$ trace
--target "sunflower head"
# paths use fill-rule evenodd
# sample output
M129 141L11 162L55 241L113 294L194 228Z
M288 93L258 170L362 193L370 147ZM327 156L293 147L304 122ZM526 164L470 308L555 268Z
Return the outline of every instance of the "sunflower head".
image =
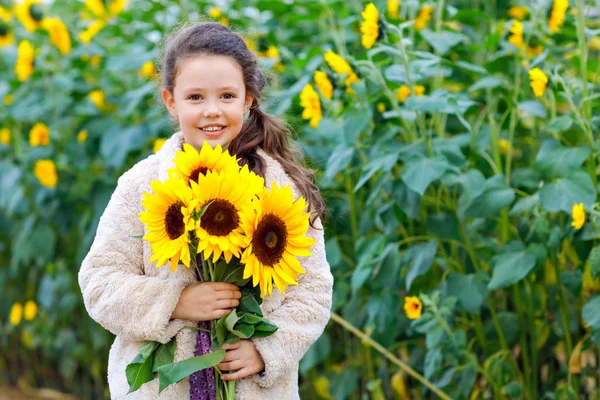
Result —
M172 178L164 182L156 181L151 182L151 187L154 193L144 193L142 203L145 210L140 215L140 219L145 225L147 233L143 237L150 243L153 254L149 261L157 261L156 266L159 267L165 265L169 259L171 270L175 272L180 259L186 267L190 267L190 258L189 245L190 241L189 232L194 229L194 221L192 215L196 203L192 197L191 189L181 180Z
M245 244L241 227L242 211L249 206L256 195L264 186L264 179L250 171L247 165L238 171L232 170L218 172L210 169L205 175L200 174L197 182L190 180L194 195L198 202L195 212L206 209L196 222L196 235L199 241L198 246L198 253L203 252L206 259L212 256L215 263L222 254L228 263L233 256L239 257L241 248Z
M311 256L310 247L316 242L312 238L305 236L308 230L310 214L305 212L307 202L301 197L295 202L291 186L280 187L274 182L270 191L265 188L259 193L258 198L243 215L242 229L244 230L246 241L246 247L241 260L245 265L244 278L252 277L254 286L260 285L262 298L268 293L272 294L273 283L284 294L290 284L296 285L298 274L305 273L296 256Z
M178 176L185 180L189 185L190 180L197 183L199 176L206 175L208 171L232 171L228 173L234 173L240 168L236 158L230 155L226 149L224 152L219 144L214 149L205 141L199 153L193 146L184 142L183 149L176 152L176 158L174 159L175 167L169 170L170 176Z

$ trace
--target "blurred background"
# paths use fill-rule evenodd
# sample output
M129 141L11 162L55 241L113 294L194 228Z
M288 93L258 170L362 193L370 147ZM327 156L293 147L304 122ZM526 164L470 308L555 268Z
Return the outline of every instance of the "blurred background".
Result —
M93 240L97 224L120 175L138 161L157 151L174 130L159 99L158 60L160 39L182 20L214 20L244 35L249 48L256 52L269 79L264 109L288 121L330 209L326 221L327 256L335 278L333 313L327 329L300 363L300 395L306 399L596 399L599 392L600 296L600 229L597 224L600 39L599 2L579 0L465 0L447 1L225 0L221 1L91 0L18 1L0 0L0 377L0 398L109 398L105 372L112 335L88 317L77 281L79 267Z

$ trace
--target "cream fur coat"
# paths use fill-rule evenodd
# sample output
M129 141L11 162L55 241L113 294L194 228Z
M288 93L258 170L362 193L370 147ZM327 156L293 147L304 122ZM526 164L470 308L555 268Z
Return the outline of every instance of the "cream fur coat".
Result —
M175 336L177 341L175 362L193 357L197 333L183 327L195 325L192 321L170 318L184 287L196 280L192 270L180 265L174 273L168 266L156 268L155 263L147 262L151 255L149 243L134 237L144 234L144 227L140 220L142 192L151 191L149 183L155 179L167 179L167 169L172 168L175 151L182 148L183 135L179 132L169 138L159 152L141 161L122 175L102 217L91 249L83 261L78 277L86 309L92 318L116 336L109 353L108 370L108 383L112 399L149 399L174 400L189 399L189 383L187 378L168 387L159 395L157 377L129 395L125 369L138 353L145 340L165 343ZM254 375L237 381L237 400L277 400L298 399L298 368L300 359L322 333L330 315L333 279L325 254L323 230L310 227L308 235L317 240L311 249L313 256L299 258L306 273L300 276L298 286L291 286L285 297L274 287L272 297L266 297L261 307L266 318L278 326L279 330L272 336L252 340L265 362L265 377ZM269 188L274 181L282 185L293 184L280 164L261 149L257 152L266 160L265 184ZM314 225L321 227L318 219Z

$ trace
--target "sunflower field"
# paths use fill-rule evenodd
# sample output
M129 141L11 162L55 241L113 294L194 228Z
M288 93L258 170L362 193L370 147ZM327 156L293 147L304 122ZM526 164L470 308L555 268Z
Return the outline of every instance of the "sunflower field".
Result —
M87 316L76 275L94 237L98 221L122 172L157 150L174 131L159 98L159 41L183 20L216 20L243 34L270 79L263 108L289 122L328 205L325 227L327 256L335 279L332 318L325 332L300 362L300 396L307 399L597 399L600 391L600 237L598 193L600 112L600 2L591 0L405 0L401 1L281 0L160 1L156 0L0 0L0 355L0 385L32 389L46 388L87 399L109 399L105 370L113 336Z

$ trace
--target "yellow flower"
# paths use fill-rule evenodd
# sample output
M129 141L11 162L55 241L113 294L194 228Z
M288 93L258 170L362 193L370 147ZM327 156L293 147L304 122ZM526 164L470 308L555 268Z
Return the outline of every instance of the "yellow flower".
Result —
M100 64L101 60L101 56L97 54L93 56L92 56L90 60L90 64L94 66L96 66Z
M164 138L156 138L153 145L153 151L155 154L158 153L163 146L166 141L166 139Z
M336 72L340 74L347 74L352 72L350 65L341 57L330 50L323 56L325 60L332 69Z
M571 225L577 230L578 230L584 225L586 216L585 215L584 207L583 203L578 203L580 204L575 203L572 208L572 218L573 220Z
M400 1L398 0L388 0L387 3L387 8L388 14L391 18L395 19L399 19L399 11Z
M333 400L334 398L331 393L329 388L330 384L329 380L326 376L322 375L314 379L313 383L315 391L319 399L328 400Z
M10 9L0 6L0 20L7 22L11 19L11 13Z
M553 6L550 17L548 22L550 34L554 33L559 32L561 27L563 26L565 15L567 9L569 4L568 0L554 0Z
M208 12L208 15L212 18L214 19L218 18L222 15L222 11L217 7L211 7Z
M410 95L411 91L408 87L404 85L397 89L396 96L396 98L403 104Z
M543 46L541 45L536 45L532 46L528 46L526 50L526 54L528 58L531 58L542 53L544 50Z
M246 240L242 228L242 221L245 213L258 193L264 188L264 179L248 169L248 165L244 165L240 171L234 174L214 171L209 171L204 175L198 175L198 183L192 181L192 190L198 202L197 211L208 205L206 211L197 222L195 232L198 239L198 254L202 253L205 260L209 259L212 255L213 262L217 262L222 254L226 262L230 262L233 256L240 257L242 251L246 244Z
M150 78L154 76L156 72L154 64L152 61L146 61L148 62L144 63L140 70L141 75L147 78Z
M323 56L325 60L332 69L339 74L347 74L345 81L347 87L346 92L350 93L354 92L350 86L351 83L358 83L359 79L350 66L344 59L330 50Z
M410 398L410 394L406 382L406 377L404 372L400 369L392 376L391 381L391 386L397 395L399 399L406 399Z
M100 110L104 109L105 105L105 93L101 90L94 90L88 94L88 98L94 103L96 107Z
M19 20L23 25L27 31L32 32L40 28L42 21L44 17L42 8L39 0L24 0L15 7L15 12Z
M509 30L512 34L508 39L509 43L510 43L521 50L525 48L525 44L523 38L523 28L522 24L518 21L513 21Z
M127 0L114 0L110 3L109 7L109 11L112 16L120 14L123 10L126 4Z
M6 146L10 144L11 140L11 133L9 129L7 128L2 128L4 129L0 129L0 143Z
M430 20L432 11L433 11L433 7L429 5L422 6L415 20L415 28L418 32L419 31L423 29L427 26L428 21Z
M521 6L513 6L515 7L511 7L508 11L508 15L512 18L516 19L521 20L525 19L529 11L528 11L527 7Z
M505 139L501 139L498 144L499 146L500 152L504 154L507 154L510 147L510 145L509 141Z
M34 319L37 314L38 308L37 304L33 300L29 300L25 303L24 310L24 316L25 320L30 321Z
M13 33L11 30L10 26L7 25L1 22L0 23L0 48L13 44L15 41Z
M88 131L86 130L82 130L78 133L77 138L78 143L84 143L86 140L88 136Z
M415 85L414 88L414 92L415 96L421 96L423 95L425 91L425 87L420 85Z
M87 44L103 29L105 25L105 21L101 20L97 20L87 27L86 30L80 33L79 38L80 41Z
M404 309L408 318L411 319L416 319L420 318L422 311L422 304L418 297L405 297Z
M220 19L219 22L221 24L229 27L230 25L230 23L228 19L224 17Z
M302 119L310 120L309 125L314 128L317 128L322 117L322 112L321 107L320 100L316 92L311 84L306 84L301 93L300 94L300 104L304 109L302 115Z
M326 73L321 71L316 70L314 76L314 80L317 87L321 93L323 97L329 100L332 98L333 90L333 86L331 82L328 78Z
M254 39L250 37L245 37L244 40L247 47L249 51L255 52L256 50L256 43Z
M156 261L156 268L163 266L170 260L170 268L174 273L180 261L189 268L191 262L189 247L189 232L194 229L194 221L191 215L196 204L191 190L182 179L171 178L163 182L156 180L150 183L153 193L144 192L141 204L145 209L140 214L140 221L145 224L146 233L143 238L150 243L152 255L149 260L151 262Z
M7 105L12 105L14 102L14 98L11 94L7 94L4 98L4 104Z
M529 71L530 85L533 90L536 97L542 96L548 83L548 79L545 73L536 67Z
M373 3L368 3L362 13L363 21L361 25L360 29L363 34L362 39L362 44L366 49L370 49L376 41L378 37L379 33L379 15L377 9Z
M169 176L178 177L184 180L186 184L191 185L190 180L197 183L199 175L205 175L209 171L213 171L217 172L226 171L225 175L229 175L237 173L240 167L236 158L230 155L228 150L223 151L220 144L213 148L205 141L199 152L191 145L187 143L183 143L183 150L176 151L176 156L174 160L175 168L168 170Z
M386 109L385 104L383 103L378 103L377 105L377 109L380 113L384 113Z
M266 57L271 58L276 58L280 57L280 53L278 49L273 45L269 45L268 49L266 53Z
M600 50L600 37L596 36L590 38L588 43L590 49L596 51Z
M18 46L18 52L19 56L16 62L15 67L15 72L19 81L19 82L23 82L34 72L34 68L33 64L34 60L34 50L29 41L23 39Z
M40 183L42 185L51 189L55 188L58 179L55 165L52 160L39 160L35 162L34 170L34 174Z
M107 16L103 1L101 0L86 0L85 2L85 6L98 18L104 19L108 17Z
M281 293L285 295L288 285L297 285L298 275L305 272L297 257L312 255L310 248L316 241L307 236L310 213L306 213L307 204L305 199L301 197L294 201L294 196L290 185L280 187L274 182L269 190L263 188L258 197L252 204L251 210L242 214L242 226L245 233L246 242L241 261L245 265L243 279L252 277L253 286L260 285L261 297L272 293L274 283Z
M50 131L47 125L41 122L37 122L30 131L29 138L29 142L32 147L42 146L46 146L49 144L50 136Z
M19 303L14 303L11 308L10 314L10 318L9 318L11 325L16 326L21 322L23 315L23 306Z
M63 55L69 54L71 50L71 39L68 31L66 27L63 23L59 18L47 18L42 22L43 26L48 32L50 36L51 41Z

